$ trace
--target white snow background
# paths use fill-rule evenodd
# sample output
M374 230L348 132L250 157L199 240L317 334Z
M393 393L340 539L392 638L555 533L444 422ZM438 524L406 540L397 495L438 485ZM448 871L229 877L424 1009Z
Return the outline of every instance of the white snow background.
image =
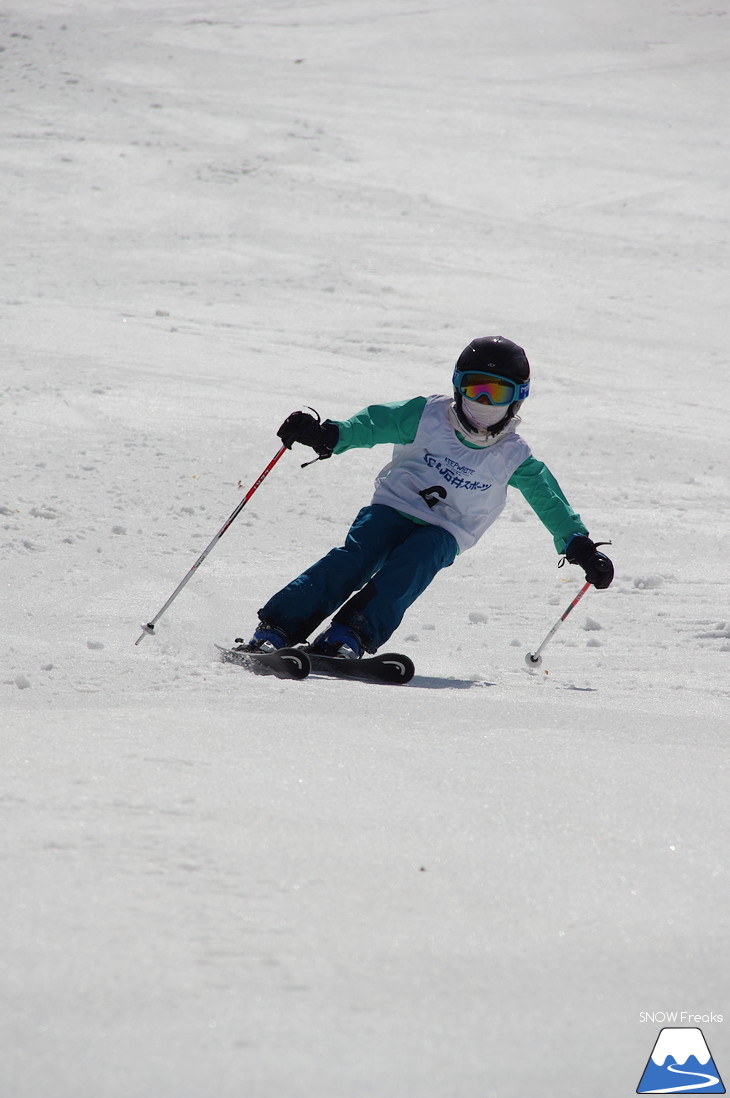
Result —
M615 1098L634 1093L658 1030L639 1021L642 1009L728 1013L728 541L728 285L730 17L726 0L554 0L550 2L378 0L128 0L7 0L0 15L2 166L2 498L2 884L0 1089L4 1098L361 1098ZM343 419L368 403L448 390L454 359L470 338L503 333L526 347L534 375L521 429L599 541L610 538L617 579L607 592L588 591L531 674L523 663L580 588L580 570L558 567L551 538L516 492L501 521L418 600L389 646L412 654L418 674L408 687L262 678L216 661L213 645L249 632L266 597L342 539L389 451L356 451L303 470L301 446L281 460L157 627L157 636L133 643L279 448L275 429L298 406ZM702 1027L721 1073L730 1074L728 1022Z

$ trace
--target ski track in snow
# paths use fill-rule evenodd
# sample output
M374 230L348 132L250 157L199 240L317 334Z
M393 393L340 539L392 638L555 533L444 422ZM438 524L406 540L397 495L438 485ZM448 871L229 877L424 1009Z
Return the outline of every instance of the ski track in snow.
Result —
M635 1020L648 1007L721 1009L725 944L730 617L726 579L730 519L726 297L728 280L727 13L655 1L596 9L565 0L524 13L506 1L427 7L403 0L177 4L27 0L0 11L3 242L0 539L4 590L0 672L6 844L2 1092L13 1098L235 1095L395 1095L579 1098L610 1077L616 1093L634 1093L648 1036ZM521 341L533 363L533 391L523 410L523 433L617 565L610 590L589 592L546 649L539 673L523 664L581 586L577 568L558 569L551 540L520 496L476 548L435 580L387 646L413 656L417 677L403 688L332 680L276 681L218 662L213 645L249 632L266 597L341 539L389 454L361 450L303 469L300 448L280 462L156 628L158 635L133 643L278 449L277 424L299 405L337 419L370 403L445 390L456 355L473 336L493 331Z

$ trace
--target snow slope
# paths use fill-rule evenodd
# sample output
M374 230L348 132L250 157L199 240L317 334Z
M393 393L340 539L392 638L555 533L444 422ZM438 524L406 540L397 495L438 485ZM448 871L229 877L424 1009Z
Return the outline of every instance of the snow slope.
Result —
M572 1096L633 1094L656 1035L640 1010L727 1011L728 536L728 66L730 19L726 5L688 1L416 4L411 0L128 1L12 0L0 12L2 102L2 305L0 542L5 592L0 635L3 775L2 1093L10 1098L219 1098ZM215 662L212 645L248 631L267 596L342 538L388 453L359 451L301 470L307 451L286 455L158 626L158 636L133 643L277 450L276 426L304 404L341 418L370 402L445 391L455 356L475 334L503 333L525 345L535 376L522 427L598 540L612 538L617 580L607 592L590 591L547 649L542 674L523 663L580 587L578 569L557 570L551 539L517 495L489 536L432 585L392 640L417 660L417 678L406 688L264 679ZM720 1072L730 1060L730 1043L721 1024L704 1028Z

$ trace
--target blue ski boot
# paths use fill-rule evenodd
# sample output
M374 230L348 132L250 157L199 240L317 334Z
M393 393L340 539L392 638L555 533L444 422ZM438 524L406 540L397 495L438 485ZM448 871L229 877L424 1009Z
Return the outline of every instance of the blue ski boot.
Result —
M237 647L233 651L251 651L272 652L289 646L290 642L284 631L261 620L248 643L243 643L243 638L235 638Z
M357 632L349 625L339 622L333 622L325 631L315 638L310 647L313 654L317 654L354 660L360 659L363 654L364 648L363 642Z

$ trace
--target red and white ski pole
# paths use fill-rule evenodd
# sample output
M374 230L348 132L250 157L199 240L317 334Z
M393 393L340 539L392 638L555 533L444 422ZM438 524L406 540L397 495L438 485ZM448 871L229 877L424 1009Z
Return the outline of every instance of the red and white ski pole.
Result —
M563 622L575 607L592 584L587 581L558 620L550 630L547 635L534 653L527 653L525 657L525 663L530 667L534 668L539 667L542 663L542 658L541 653Z
M155 625L185 586L216 544L238 516L254 493L287 450L287 446L283 446L266 467L221 528L217 533L180 583L155 616L147 623L142 625L143 632L137 640L135 646L140 644L145 635L154 634Z

